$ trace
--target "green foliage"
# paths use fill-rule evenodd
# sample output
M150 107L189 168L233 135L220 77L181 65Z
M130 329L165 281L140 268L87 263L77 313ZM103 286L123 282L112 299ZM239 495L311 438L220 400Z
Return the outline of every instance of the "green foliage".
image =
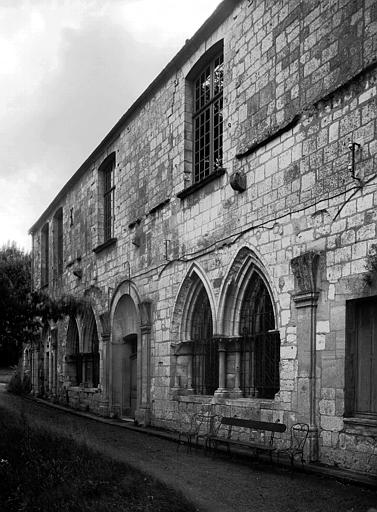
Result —
M72 297L63 297L56 300L41 291L31 291L31 255L17 248L14 243L1 247L0 252L0 366L7 366L16 364L22 352L23 343L35 343L39 338L41 327L51 320L56 321L67 315L75 314L85 309L85 304L77 301Z
M377 244L372 244L366 259L366 268L367 272L364 275L364 281L366 285L371 286L375 277L377 274Z
M7 386L7 391L14 394L21 395L25 395L30 393L32 389L31 379L29 375L24 373L23 377L22 375L21 368L21 364L19 364L9 382Z
M184 498L162 484L131 467L101 456L85 446L79 446L69 437L57 437L43 429L31 429L24 416L19 419L8 411L0 410L0 457L0 510L11 512L21 511L36 512L52 511L57 512L116 512L124 510L131 512L141 511L166 512L192 512L196 509L190 504Z
M0 248L0 363L4 366L10 365L16 363L22 351L23 342L28 341L31 333L35 331L35 323L33 317L30 313L29 300L31 284L31 258L29 254L17 248L14 243Z

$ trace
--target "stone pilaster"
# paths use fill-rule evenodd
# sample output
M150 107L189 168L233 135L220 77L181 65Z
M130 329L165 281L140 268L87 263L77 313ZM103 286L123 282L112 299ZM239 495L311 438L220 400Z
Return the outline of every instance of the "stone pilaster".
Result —
M100 356L100 371L99 380L102 394L99 406L99 412L101 416L109 416L109 354L110 332L102 332L101 337L101 342L102 348Z
M309 441L309 460L314 461L318 459L318 437L316 385L317 378L316 373L316 313L319 294L317 290L317 276L320 254L311 250L291 260L291 265L295 278L295 290L293 297L297 310L297 343L298 349L297 353L298 363L297 390L297 409L298 419L308 423L310 428Z
M141 425L146 426L150 424L150 410L151 406L150 399L151 373L151 342L152 320L151 311L152 313L152 301L148 300L145 300L139 304L140 314L140 367L140 379L138 380L140 383L140 390L138 394L138 406L135 415L135 420Z

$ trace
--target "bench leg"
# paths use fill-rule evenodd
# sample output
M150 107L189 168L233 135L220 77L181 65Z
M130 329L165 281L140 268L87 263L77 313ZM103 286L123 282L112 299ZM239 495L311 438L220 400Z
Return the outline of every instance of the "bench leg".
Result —
M207 455L211 450L211 443L210 439L206 438L205 437L204 444L204 454Z
M176 450L178 453L179 449L179 448L182 442L181 439L181 433L179 433L178 437L178 441Z

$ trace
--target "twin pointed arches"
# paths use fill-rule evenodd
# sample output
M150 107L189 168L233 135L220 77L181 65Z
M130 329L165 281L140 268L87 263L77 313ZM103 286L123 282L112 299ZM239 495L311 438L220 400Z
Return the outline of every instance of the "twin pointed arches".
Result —
M244 247L239 251L230 265L217 299L205 273L199 265L193 263L179 290L172 319L173 363L175 376L173 386L183 392L210 395L216 393L239 397L273 398L279 389L280 338L276 320L277 316L276 306L266 272L258 257L248 248Z
M66 341L65 374L71 385L76 386L84 384L90 388L97 388L100 382L100 361L99 338L97 320L91 305L88 303L78 315L70 315L68 323Z

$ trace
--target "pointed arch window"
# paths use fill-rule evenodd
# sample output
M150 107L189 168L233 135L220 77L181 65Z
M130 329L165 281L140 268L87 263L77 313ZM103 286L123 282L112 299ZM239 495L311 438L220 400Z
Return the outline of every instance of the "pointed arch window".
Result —
M96 322L93 312L90 310L84 317L83 322L84 326L83 337L83 353L81 354L82 360L82 370L83 380L88 387L97 387L99 383L99 343Z
M194 389L197 394L213 394L218 386L218 342L213 337L212 316L210 304L207 293L203 285L196 298L192 316L191 333L191 339L193 343L193 385Z
M241 307L240 322L240 334L242 338L241 359L241 387L245 397L273 398L279 390L280 335L275 325L274 311L270 295L264 281L258 273L254 271L246 288Z
M79 334L78 330L77 323L74 317L70 317L67 334L67 342L66 359L65 357L66 365L66 377L68 377L71 384L75 386L80 385L82 378L82 364L81 357L79 351Z
M83 384L87 387L98 387L99 381L99 342L96 324L93 312L89 311L84 316L82 320L83 326L83 346L80 351L79 331L77 325L76 319L72 316L70 319L67 333L66 368L66 375L69 379L71 385L78 386Z

